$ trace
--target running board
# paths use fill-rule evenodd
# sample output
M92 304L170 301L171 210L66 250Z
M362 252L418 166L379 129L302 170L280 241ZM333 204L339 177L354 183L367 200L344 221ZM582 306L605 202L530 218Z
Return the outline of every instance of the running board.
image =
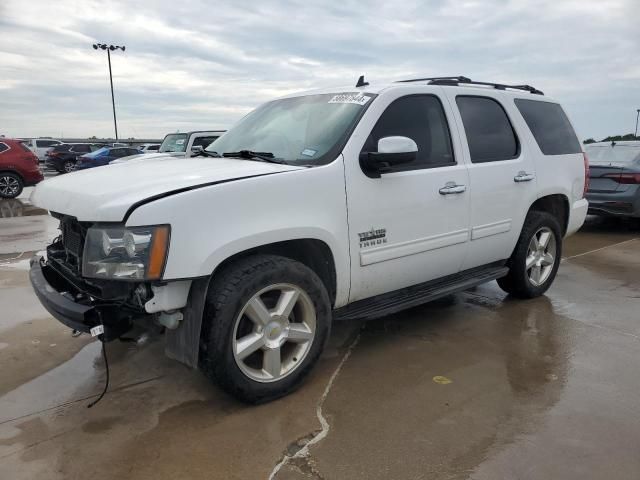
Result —
M349 320L365 318L370 319L381 317L412 307L426 303L451 294L463 291L481 284L503 277L508 273L509 269L501 263L497 265L493 264L468 270L436 280L427 282L362 300L357 301L344 307L333 310L333 320Z

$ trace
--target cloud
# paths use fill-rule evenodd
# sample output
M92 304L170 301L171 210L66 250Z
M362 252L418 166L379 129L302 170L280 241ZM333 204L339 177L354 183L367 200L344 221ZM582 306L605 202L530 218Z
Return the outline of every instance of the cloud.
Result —
M362 72L370 82L385 82L407 77L463 74L475 79L532 84L563 103L582 138L629 132L634 126L636 108L640 108L640 71L634 62L640 43L640 31L634 23L640 13L640 3L635 0L538 0L390 1L375 0L365 3L346 0L332 6L318 0L265 2L234 1L228 2L149 0L140 2L59 0L55 2L4 0L0 13L0 133L14 136L61 135L72 136L111 135L112 119L105 53L90 48L95 41L127 45L127 52L115 52L112 59L119 128L122 137L160 137L170 131L228 126L262 101L298 90L353 83Z

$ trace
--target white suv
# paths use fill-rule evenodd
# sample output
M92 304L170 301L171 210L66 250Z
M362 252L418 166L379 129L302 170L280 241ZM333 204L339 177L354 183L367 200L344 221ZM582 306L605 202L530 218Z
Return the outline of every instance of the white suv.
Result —
M584 198L586 161L575 133L560 105L532 87L479 83L461 76L370 86L361 79L355 87L335 88L287 96L260 106L204 151L205 156L179 162L163 159L117 165L48 180L37 186L31 200L60 220L61 235L47 249L47 258L33 259L30 276L37 295L51 314L68 326L88 333L93 326L103 342L120 337L135 325L163 325L167 355L202 371L236 396L251 403L269 400L294 390L316 362L328 337L332 320L382 316L496 279L501 288L515 297L528 298L543 294L553 282L560 262L563 238L575 232L586 218L587 202Z
M55 146L64 143L58 140L39 138L24 140L23 142L38 158L40 162L44 162L46 159L46 154L49 149Z

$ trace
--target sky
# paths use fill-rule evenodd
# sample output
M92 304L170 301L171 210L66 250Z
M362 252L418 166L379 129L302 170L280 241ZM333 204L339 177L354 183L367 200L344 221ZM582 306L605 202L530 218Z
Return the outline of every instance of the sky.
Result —
M164 0L123 1L99 0L0 0L0 134L17 137L114 137L106 52L91 48L97 42L127 46L125 51L112 54L113 77L120 138L162 138L167 132L226 128L262 102L296 91L352 84L363 73L371 84L415 77L464 75L476 80L533 85L563 104L581 139L633 132L640 101L640 0L424 0L381 0L332 2L321 0L244 1Z

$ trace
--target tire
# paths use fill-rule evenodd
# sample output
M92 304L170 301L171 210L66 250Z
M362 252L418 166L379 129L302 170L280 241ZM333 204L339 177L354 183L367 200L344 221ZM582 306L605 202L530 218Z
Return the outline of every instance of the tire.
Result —
M16 198L22 193L24 186L22 179L19 175L9 172L2 172L0 175L0 198Z
M74 171L75 171L76 164L77 163L71 160L66 160L63 164L62 171L61 169L60 173L70 173Z
M319 277L305 265L287 258L273 255L255 255L236 261L215 276L207 294L204 314L199 363L204 374L238 399L250 403L267 402L288 394L297 388L316 363L329 337L331 322L331 304L327 291Z
M558 220L552 215L546 212L530 211L525 220L519 239L512 255L508 262L509 273L496 281L502 290L518 298L533 298L544 294L554 281L560 262L562 251L562 237L561 230ZM534 264L527 269L527 259Z

